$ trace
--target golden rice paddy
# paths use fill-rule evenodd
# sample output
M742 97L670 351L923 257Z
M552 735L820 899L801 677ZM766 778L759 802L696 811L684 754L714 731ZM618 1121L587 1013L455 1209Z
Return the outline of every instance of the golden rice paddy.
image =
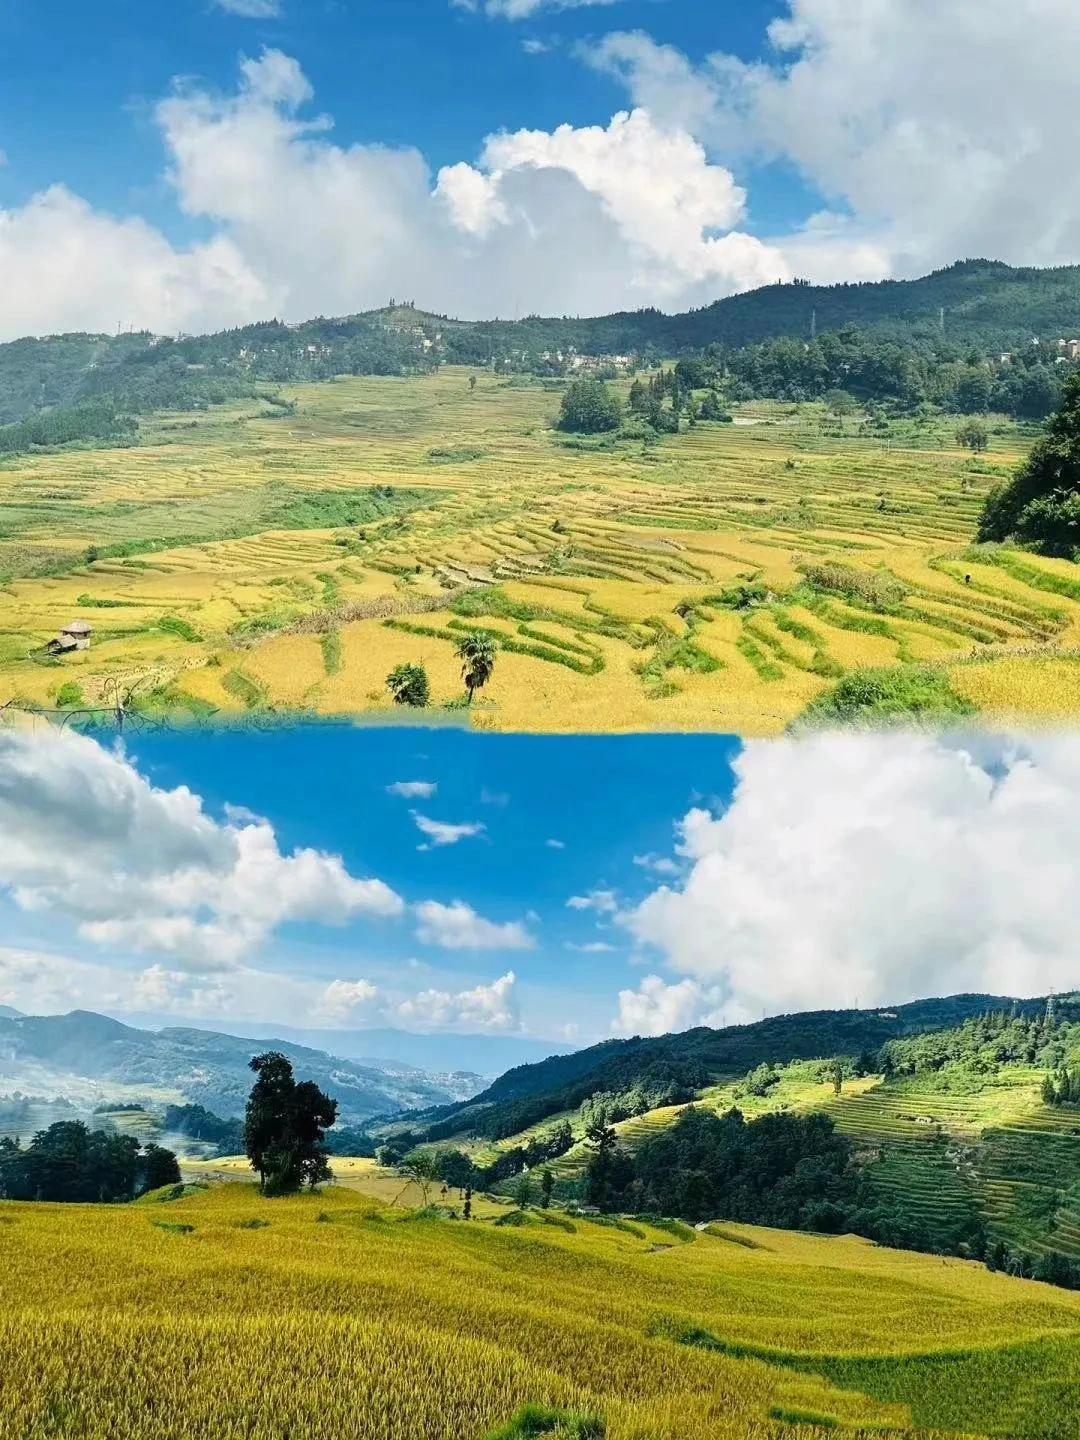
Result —
M757 736L778 732L845 670L915 661L941 666L989 722L1060 718L1080 711L1080 570L1065 562L969 551L986 491L1010 473L1032 440L1005 423L995 430L989 454L975 458L956 448L951 422L894 428L888 438L854 422L837 434L814 406L745 405L733 425L701 424L661 440L569 445L553 430L559 387L482 375L472 392L466 370L450 368L420 379L349 378L288 391L296 411L273 419L255 405L146 421L138 448L19 457L0 466L0 704L100 704L111 679L180 713L227 716L276 710L338 715L388 712L387 672L407 660L427 667L436 709L463 697L455 640L477 625L494 631L503 648L471 721L485 728L545 731L722 730ZM333 499L391 486L394 496L369 523L342 523ZM90 650L49 658L42 647L76 616L96 626ZM807 585L807 568L836 573L891 591L885 608L851 588ZM275 528L264 520L290 513L322 528Z
M0 1203L0 1437L4 1440L178 1440L481 1440L527 1403L601 1415L607 1440L707 1440L867 1432L1076 1436L1080 1374L1080 1296L995 1274L969 1262L884 1250L865 1242L722 1225L709 1230L528 1212L520 1225L421 1217L337 1186L311 1197L266 1202L250 1184L225 1183L169 1201L153 1197L128 1207Z

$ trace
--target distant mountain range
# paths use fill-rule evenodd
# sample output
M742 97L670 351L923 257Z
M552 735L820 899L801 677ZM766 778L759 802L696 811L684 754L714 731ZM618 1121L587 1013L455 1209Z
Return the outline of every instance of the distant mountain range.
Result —
M728 297L689 313L668 315L654 308L589 318L531 316L521 320L462 321L402 306L335 319L318 318L294 325L271 321L200 337L69 335L24 339L0 345L0 424L17 422L55 407L86 407L90 412L72 420L71 434L110 437L116 427L102 408L139 414L162 408L196 408L238 396L266 396L279 384L325 380L339 374L400 374L450 362L474 366L574 350L583 355L632 355L655 358L696 352L716 343L730 348L777 337L809 338L812 333L853 327L890 340L941 338L985 352L1017 349L1034 337L1080 338L1080 265L1053 269L1016 268L991 260L966 260L919 279L819 286L800 282L770 286Z
M465 1071L493 1078L516 1066L541 1061L555 1054L559 1047L551 1042L504 1035L419 1034L392 1028L355 1030L324 1030L245 1022L235 1028L246 1036L261 1040L274 1037L378 1068L387 1062L412 1066L427 1072Z
M253 1079L247 1063L257 1051L272 1048L289 1055L299 1078L313 1080L339 1101L341 1121L352 1124L403 1110L442 1105L467 1098L483 1086L480 1076L458 1070L436 1073L390 1059L371 1059L366 1064L270 1035L258 1041L194 1028L168 1027L159 1031L139 1029L93 1012L76 1011L60 1016L27 1016L3 1006L0 1010L0 1092L66 1099L84 1108L107 1102L144 1102L157 1108L166 1103L198 1103L224 1118L241 1114Z

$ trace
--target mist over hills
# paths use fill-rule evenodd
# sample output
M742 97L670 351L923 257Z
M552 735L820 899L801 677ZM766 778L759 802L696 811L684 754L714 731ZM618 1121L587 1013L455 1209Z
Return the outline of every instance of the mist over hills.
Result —
M342 1123L359 1123L373 1116L462 1100L482 1086L481 1077L458 1071L437 1074L394 1060L371 1060L367 1065L270 1035L262 1042L191 1027L168 1027L159 1031L142 1030L93 1012L75 1011L60 1016L24 1016L17 1012L0 1014L0 1090L93 1105L106 1101L145 1102L152 1106L184 1102L199 1104L224 1117L242 1114L252 1080L247 1061L261 1049L276 1048L288 1055L299 1073L338 1098Z
M559 1048L556 1043L510 1035L437 1033L421 1034L393 1028L350 1030L329 1030L301 1028L271 1023L245 1022L236 1026L235 1033L258 1040L277 1038L364 1064L398 1063L429 1072L464 1071L493 1079L514 1067L541 1061L555 1054Z

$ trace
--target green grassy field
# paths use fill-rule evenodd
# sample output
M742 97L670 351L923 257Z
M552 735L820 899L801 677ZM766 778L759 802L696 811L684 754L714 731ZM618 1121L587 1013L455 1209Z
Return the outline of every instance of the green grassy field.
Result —
M1080 1433L1080 1296L962 1262L891 1251L847 1237L827 1238L733 1226L698 1232L679 1226L601 1223L561 1212L527 1212L518 1224L424 1218L336 1186L309 1198L265 1202L249 1184L232 1183L111 1207L0 1203L0 1436L5 1440L242 1440L485 1440L526 1405L599 1418L605 1440L712 1440L881 1433L995 1435L1068 1440Z
M893 425L887 436L849 419L842 431L815 406L745 405L733 425L702 424L659 442L574 440L552 431L560 387L481 375L473 393L465 369L414 379L347 379L291 390L296 412L241 406L144 422L141 446L113 451L73 450L5 461L0 475L0 702L99 704L110 676L179 715L246 715L273 709L338 714L387 710L386 674L401 661L427 665L436 708L463 697L455 644L469 628L491 629L501 646L494 676L471 718L483 728L550 730L666 729L775 734L844 673L866 666L929 665L991 721L1059 717L1080 712L1080 569L1014 552L969 549L985 493L1021 459L1033 437L1003 423L995 429L989 454L975 458L956 448L953 421ZM40 648L76 615L97 627L90 651L49 660Z

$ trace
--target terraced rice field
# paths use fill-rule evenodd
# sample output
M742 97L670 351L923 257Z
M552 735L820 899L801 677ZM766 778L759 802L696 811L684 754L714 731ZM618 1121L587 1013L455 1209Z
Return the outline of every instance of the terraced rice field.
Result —
M435 1219L391 1209L339 1186L303 1199L263 1201L251 1185L232 1183L126 1206L0 1205L0 1440L242 1440L485 1440L525 1404L597 1416L605 1440L807 1440L832 1432L991 1435L1076 1440L1080 1378L1080 1295L987 1272L974 1264L881 1249L863 1241L730 1226L702 1235L681 1227L600 1223L562 1213L527 1213L516 1226Z
M933 1237L949 1235L966 1219L981 1217L990 1235L1034 1257L1051 1249L1080 1259L1080 1113L1044 1107L1040 1098L1041 1072L1008 1068L973 1094L936 1093L910 1081L887 1081L871 1076L845 1082L841 1096L834 1096L832 1086L805 1078L809 1066L793 1065L766 1097L747 1096L733 1083L706 1089L697 1103L723 1111L736 1105L750 1118L781 1109L824 1111L855 1144L857 1155L884 1197L894 1199L905 1216L922 1223ZM566 1155L550 1164L561 1195L573 1194L590 1156L579 1114L554 1117L532 1128L541 1132L566 1117L575 1128L576 1144ZM615 1125L621 1144L631 1151L676 1118L683 1106L663 1107ZM479 1163L489 1163L498 1149L525 1143L532 1131L494 1145L464 1142Z
M471 719L484 728L548 730L714 729L751 735L777 733L840 674L857 667L916 661L939 666L988 719L1051 718L1080 712L1080 570L1068 563L968 549L985 492L1023 456L1032 436L999 426L989 455L975 459L955 448L952 422L880 436L829 433L815 407L746 406L733 425L702 424L659 442L566 443L551 430L559 388L482 376L471 393L464 369L420 379L346 379L288 392L296 411L235 408L145 422L139 448L23 457L0 467L0 702L100 704L110 676L176 713L240 715L271 709L341 714L386 710L386 674L401 661L426 665L436 708L463 697L454 644L469 628L492 630L501 646L494 675ZM91 650L49 661L40 648L75 616L96 625Z

